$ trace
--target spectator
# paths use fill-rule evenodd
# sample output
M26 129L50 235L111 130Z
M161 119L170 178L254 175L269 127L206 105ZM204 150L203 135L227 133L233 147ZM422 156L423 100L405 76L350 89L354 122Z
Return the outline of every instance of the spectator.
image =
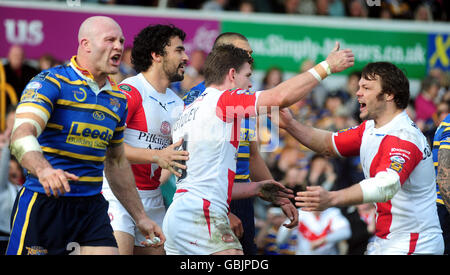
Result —
M35 76L39 71L25 62L25 53L22 47L18 45L12 45L9 50L7 59L8 63L4 65L6 81L8 83L13 87L19 100L24 89L29 80ZM6 103L10 105L10 102Z
M431 8L428 4L423 4L419 6L418 6L415 11L414 14L414 20L419 21L433 21L433 17L432 13Z
M246 0L242 1L241 1L239 5L239 11L243 13L253 13L255 11L255 7L252 1Z
M206 53L203 50L197 49L191 52L187 67L184 74L184 79L181 83L181 93L179 94L184 94L185 92L190 90L193 86L203 81L204 81L203 68L206 57Z
M50 54L43 54L39 59L39 71L43 71L51 68L57 65L58 65L59 62Z
M314 211L310 212L299 210L299 224L298 228L290 229L279 227L277 234L277 244L285 243L293 235L297 235L296 255L333 255L342 254L338 246L339 242L347 240L351 235L351 229L348 220L343 216L338 208L333 207L322 211Z
M367 11L365 5L361 0L350 0L348 3L348 15L351 17L359 17L363 18L367 17Z
M258 233L255 239L256 244L260 252L258 253L265 255L290 255L294 254L294 249L296 241L296 237L294 236L287 238L283 242L277 243L277 238L278 232L281 227L286 219L286 217L283 212L279 207L270 207L267 212L267 217L262 227Z
M221 11L225 10L225 6L228 4L228 0L208 0L203 4L201 9L203 10L212 11Z
M421 92L417 96L415 100L415 111L416 113L415 122L421 131L425 132L433 128L433 124L432 117L436 110L436 105L435 101L439 91L440 87L439 80L433 77L429 76L422 80L421 88Z

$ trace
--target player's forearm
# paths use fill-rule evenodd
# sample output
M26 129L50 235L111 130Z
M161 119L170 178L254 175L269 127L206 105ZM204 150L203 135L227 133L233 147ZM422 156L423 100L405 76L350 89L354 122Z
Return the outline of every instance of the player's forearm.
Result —
M436 180L439 187L439 190L445 205L446 205L448 211L450 212L450 176L449 178L450 170L450 149L440 149L438 152L438 167L437 176Z
M139 148L131 146L125 143L124 142L125 153L126 157L130 163L137 164L146 164L155 162L155 157L159 156L158 155L158 150L154 150L145 148Z
M243 199L252 197L257 196L260 188L259 184L255 182L236 182L233 184L232 195L232 200Z
M330 203L329 207L339 207L344 206L357 205L363 203L363 195L362 190L359 184L355 184L347 188L336 191L331 191L330 194Z
M305 72L290 79L281 83L275 87L271 89L263 91L260 95L257 102L257 105L259 112L257 113L262 114L268 112L264 107L268 107L277 106L281 108L287 107L297 102L305 97L319 82L311 73Z
M136 221L146 216L144 209L135 185L134 176L132 172L131 167L124 154L122 156L114 158L110 157L107 157L105 163L105 175L107 179L111 189L113 193L116 197L130 214L133 218Z
M39 144L36 137L36 131L34 126L27 123L21 125L12 133L10 146L11 152L16 158L19 162L21 166L29 171L32 175L38 176L40 171L51 167L50 163L47 161L42 152ZM21 142L24 138L29 140Z
M260 155L258 145L256 141L251 141L250 144L250 154L249 163L250 177L252 181L261 181L270 179L274 179L273 178L264 160Z
M286 125L286 131L301 143L313 151L323 155L332 156L332 157L337 156L332 144L332 133L328 131L307 126L300 123L292 119L288 125Z

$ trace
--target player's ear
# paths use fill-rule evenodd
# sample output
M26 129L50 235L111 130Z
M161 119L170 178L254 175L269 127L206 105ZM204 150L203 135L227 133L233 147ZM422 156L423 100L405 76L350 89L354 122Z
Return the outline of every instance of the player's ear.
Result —
M90 41L86 38L82 38L80 42L79 43L83 49L87 52L91 52Z
M161 55L160 55L155 52L151 52L151 56L153 60L154 61L158 63L159 63L163 60L162 59Z
M230 68L228 72L227 77L228 77L230 81L234 81L235 79L236 74L237 72L234 68Z

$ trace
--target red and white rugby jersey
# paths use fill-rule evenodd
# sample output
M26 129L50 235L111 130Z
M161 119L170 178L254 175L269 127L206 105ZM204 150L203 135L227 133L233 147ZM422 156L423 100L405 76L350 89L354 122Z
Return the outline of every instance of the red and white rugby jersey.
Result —
M173 136L174 140L184 139L183 148L189 152L189 159L186 163L187 168L177 182L177 193L188 192L205 200L223 210L228 211L236 168L237 151L239 143L241 119L245 116L256 116L256 103L259 93L246 93L241 89L222 91L212 88L208 88L193 103L187 106L173 128Z
M391 200L384 203L376 203L377 210L376 225L376 236L389 239L392 233L437 233L441 231L436 209L435 177L431 150L425 137L409 118L405 111L404 111L387 124L379 128L374 128L374 120L364 121L361 125L334 133L332 140L337 153L342 156L353 156L360 155L362 167L366 178L374 177L379 172L389 168L397 172L400 177L401 187Z
M136 148L163 149L172 143L171 137L173 124L180 115L184 107L184 103L171 89L167 88L165 94L157 92L145 78L141 73L137 75L123 80L119 86L120 90L126 95L128 102L128 107L127 126L124 133L124 142ZM162 170L156 163L151 164L132 164L131 166L135 177L136 185L139 190L152 190L157 188L160 184L159 178Z

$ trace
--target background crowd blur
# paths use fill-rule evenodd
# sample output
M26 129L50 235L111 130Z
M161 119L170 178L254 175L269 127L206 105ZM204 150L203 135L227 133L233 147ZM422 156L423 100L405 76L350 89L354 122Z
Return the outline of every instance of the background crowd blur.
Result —
M255 218L257 230L255 241L261 254L302 254L299 243L309 241L310 253L339 254L363 254L367 245L374 233L375 207L369 204L352 207L346 207L333 212L343 216L349 222L341 226L349 229L350 234L336 240L332 245L334 250L319 249L325 245L322 241L333 232L329 213L314 212L317 230L313 232L305 228L307 223L300 219L300 225L283 240L277 239L277 233L286 219L281 210L259 199L255 199ZM201 9L248 12L265 12L314 15L389 18L433 21L448 21L450 1L422 1L416 0L406 1L398 0L382 1L382 6L368 9L365 1L353 0L258 0L251 1L223 0L196 1L171 0L163 2L169 7L185 9ZM295 191L304 190L307 185L320 185L329 190L342 189L358 182L364 178L358 157L341 159L329 158L313 153L281 129L277 137L271 136L269 129L263 127L258 129L258 139L263 145L276 137L280 145L271 152L263 152L262 154L275 180L279 181ZM339 131L359 124L359 106L356 94L360 77L360 71L351 71L344 86L331 89L319 84L305 99L290 107L297 120L312 126L333 131ZM450 106L450 74L439 69L433 69L422 79L419 93L410 99L408 114L426 136L431 144L436 128L449 112ZM0 251L6 243L9 230L10 210L17 191L24 181L24 172L16 160L10 154L8 146L15 109L14 103L7 99L6 129L0 133ZM68 60L56 60L51 53L45 54L37 60L28 60L22 47L16 45L11 47L3 63L7 82L14 88L18 100L29 79L41 71L57 65L64 64ZM196 49L190 55L189 65L185 73L185 79L181 82L173 83L172 88L181 96L192 87L203 80L202 69L207 53ZM260 83L254 83L254 87L260 89L270 88L283 81L283 70L275 66L266 71ZM117 82L136 73L131 62L131 48L125 48L119 75L113 76ZM122 4L131 5L156 6L161 5L160 1L126 0L82 0L88 2L118 5ZM299 72L304 72L316 64L306 59L299 67Z

